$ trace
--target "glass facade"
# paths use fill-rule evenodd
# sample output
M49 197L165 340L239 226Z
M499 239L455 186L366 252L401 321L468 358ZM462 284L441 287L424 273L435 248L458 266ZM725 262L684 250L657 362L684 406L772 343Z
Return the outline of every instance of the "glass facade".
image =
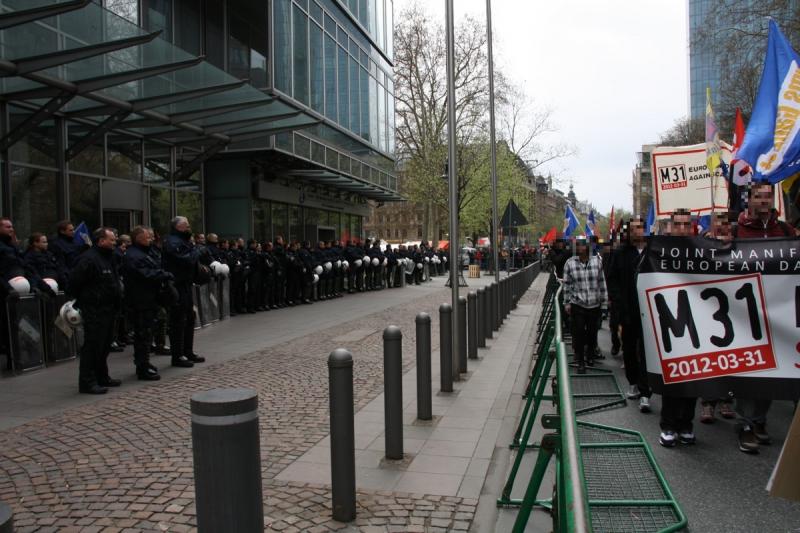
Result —
M318 237L315 232L317 227L334 230L336 240L347 240L353 237L361 238L362 216L328 210L301 206L294 206L278 202L260 199L256 199L253 203L253 237L261 242L271 240L280 235L287 241L310 241L314 244Z
M706 88L711 87L712 98L716 96L719 85L720 59L716 55L714 43L705 42L701 44L694 41L693 37L697 35L699 30L707 25L709 21L709 14L717 2L716 0L689 0L689 34L690 50L689 57L690 111L690 118L695 119L701 119L705 117L706 98Z
M335 0L273 0L275 27L274 49L275 65L274 74L276 88L322 114L334 124L362 140L367 147L392 157L395 148L394 137L394 87L391 61L392 45L392 2L384 0L368 0L360 7L358 2L350 2L345 9Z

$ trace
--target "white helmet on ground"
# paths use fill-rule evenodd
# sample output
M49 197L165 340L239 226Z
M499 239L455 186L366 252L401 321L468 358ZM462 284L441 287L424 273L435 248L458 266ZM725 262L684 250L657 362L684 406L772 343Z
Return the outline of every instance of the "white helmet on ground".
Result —
M43 281L50 287L53 292L58 292L59 288L57 281L51 278L44 278Z
M60 317L65 321L72 327L78 327L82 322L82 318L79 310L74 307L74 300L71 300L62 305L59 312Z
M319 275L315 273L313 276L313 283L315 284L319 282Z
M8 281L9 284L15 292L21 295L25 295L30 293L31 289L30 283L25 277L21 276L16 276Z
M323 270L323 268L321 265L317 265L314 269L314 271L315 275L318 275L322 274Z
M380 260L376 257L377 258L373 258L371 262L373 266L377 266L376 267L380 264Z
M362 260L360 259L356 259L354 262L354 264L356 268L360 268L362 265Z
M324 263L324 268L326 271L330 271L333 267L332 263L329 261L328 261Z

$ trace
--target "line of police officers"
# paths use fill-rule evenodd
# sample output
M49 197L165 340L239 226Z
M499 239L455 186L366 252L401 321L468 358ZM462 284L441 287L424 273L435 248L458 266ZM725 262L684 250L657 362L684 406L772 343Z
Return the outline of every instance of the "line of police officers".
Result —
M381 249L379 243L348 241L344 247L337 241L319 242L313 250L309 242L286 245L280 235L272 242L221 241L215 234L192 234L189 220L178 215L171 222L169 233L157 247L153 230L143 226L135 227L129 236L117 236L113 229L102 227L83 239L76 239L74 225L69 220L58 223L56 236L50 239L39 233L31 234L26 252L20 251L11 220L0 218L0 294L13 299L32 291L50 299L62 288L79 313L85 339L80 351L79 392L100 395L122 383L109 375L107 358L121 330L133 330L134 362L138 379L151 381L160 380L157 368L149 362L152 351L171 355L172 366L188 368L206 360L194 352L193 284L205 284L214 276L231 276L231 314L262 311L312 302L313 288L317 284L317 300L340 297L346 289L349 293L400 286L402 275L411 283L423 282L424 265L429 263L430 271L444 273L447 269L447 255L441 250L434 251L426 245ZM163 339L154 343L165 315L166 309L170 346L165 348ZM10 354L8 338L3 338L3 351ZM5 306L1 306L3 323L7 321Z

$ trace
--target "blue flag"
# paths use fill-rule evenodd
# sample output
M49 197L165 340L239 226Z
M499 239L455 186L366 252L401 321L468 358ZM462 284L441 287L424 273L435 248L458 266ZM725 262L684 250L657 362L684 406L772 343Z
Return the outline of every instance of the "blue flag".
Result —
M74 232L73 243L81 245L85 244L85 237L89 237L89 232L88 228L85 223L86 222L81 222L75 230Z
M800 57L792 48L774 21L770 20L768 44L764 67L752 115L744 137L744 141L737 154L737 158L746 161L753 170L753 180L772 183L777 183L797 173L800 169Z
M595 236L596 232L596 222L593 210L591 210L586 223L585 228L585 233L587 237Z
M655 215L654 204L655 203L651 202L648 212L645 224L644 233L645 236L651 236L655 223Z
M579 227L579 221L572 208L568 203L565 210L565 215L563 231L565 237L570 237L575 230Z
M702 235L705 232L709 231L711 226L711 215L705 215L698 217L697 222L698 230L698 234Z

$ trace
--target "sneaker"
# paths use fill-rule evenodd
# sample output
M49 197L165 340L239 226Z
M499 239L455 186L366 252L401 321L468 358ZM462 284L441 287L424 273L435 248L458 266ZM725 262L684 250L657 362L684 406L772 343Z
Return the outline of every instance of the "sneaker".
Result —
M738 430L738 438L739 450L745 453L751 454L755 454L759 452L759 443L751 427L749 426L744 426Z
M722 417L726 419L733 419L737 416L734 410L733 410L730 402L720 402L719 407L719 412Z
M678 436L681 443L686 445L695 444L696 438L692 431L681 431Z
M632 384L626 393L626 397L629 399L636 399L640 397L640 392L638 388L638 385L634 384Z
M714 415L715 407L714 405L709 403L710 404L702 404L701 409L700 422L705 424L709 424L713 423L714 419Z
M650 402L648 397L642 396L639 401L639 409L641 413L650 413L651 409Z
M764 445L771 444L771 438L766 429L765 424L757 423L753 423L752 430L759 444Z
M662 431L659 438L659 442L662 446L667 447L674 447L677 442L677 436L676 432L669 430L665 431Z

